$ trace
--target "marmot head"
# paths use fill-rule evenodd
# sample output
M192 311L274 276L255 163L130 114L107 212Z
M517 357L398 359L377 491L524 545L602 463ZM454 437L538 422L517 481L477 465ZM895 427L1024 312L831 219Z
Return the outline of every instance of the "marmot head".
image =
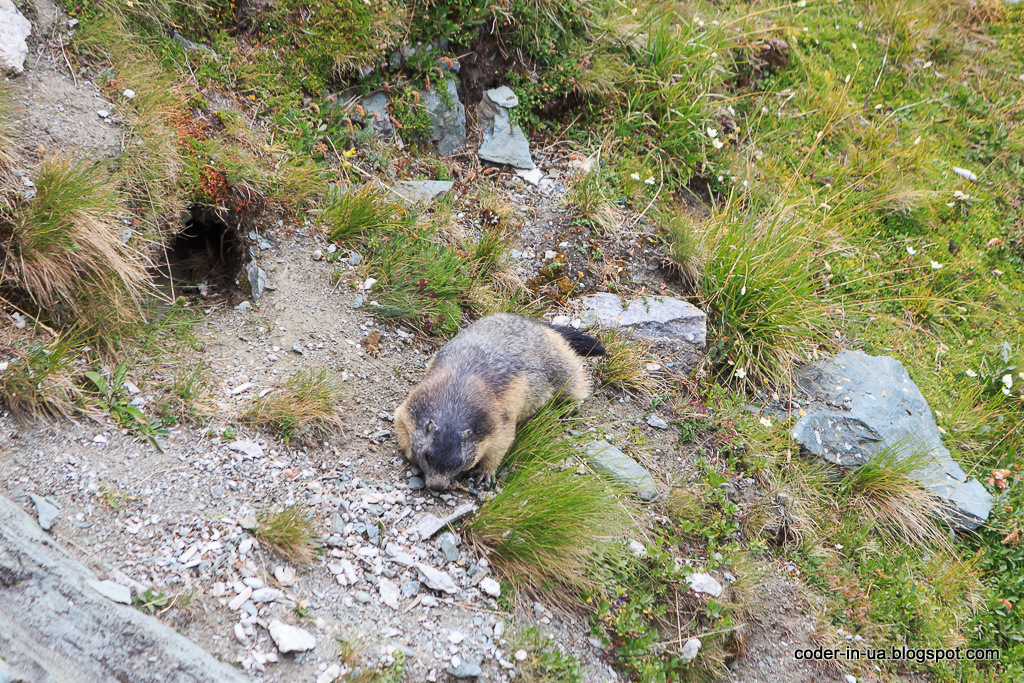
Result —
M471 429L458 429L449 425L438 426L433 420L428 420L424 426L417 425L413 431L411 439L411 454L414 461L423 472L427 488L434 491L442 491L447 489L458 474L475 464L476 442Z

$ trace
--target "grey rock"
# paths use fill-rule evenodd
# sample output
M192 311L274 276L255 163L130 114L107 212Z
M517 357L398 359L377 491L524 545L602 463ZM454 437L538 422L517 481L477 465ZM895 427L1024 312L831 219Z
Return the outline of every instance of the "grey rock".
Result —
M402 595L406 598L412 598L419 594L420 590L420 582L416 580L411 580L402 584L401 589Z
M0 0L0 73L21 74L24 69L24 64L28 51L26 40L31 34L32 27L30 22L25 18L11 0Z
M643 500L648 501L657 496L657 488L651 475L633 459L618 448L603 440L593 442L587 445L586 450L589 464L594 470L616 482L621 484L633 491Z
M255 260L251 260L246 266L246 276L248 280L253 300L258 302L261 298L266 285L266 273L260 268Z
M46 499L30 493L30 498L35 505L37 513L39 526L44 530L49 531L60 516L58 507Z
M898 459L914 458L920 464L910 475L945 503L944 519L956 528L974 530L984 523L992 509L992 497L976 479L970 479L944 446L930 407L902 364L888 356L871 356L859 351L844 350L832 358L805 367L795 376L796 384L809 400L805 415L793 426L792 437L811 455L846 468L860 467L882 454Z
M382 92L377 92L362 98L360 104L364 111L363 122L372 126L377 136L384 138L392 138L395 134L395 129L393 125L387 108L388 102L386 94Z
M431 537L447 525L459 520L476 510L477 506L471 503L466 503L458 507L451 513L443 518L440 518L432 514L427 514L420 518L410 530L416 533L421 540L425 540Z
M583 297L581 301L583 309L581 317L587 325L611 329L618 329L635 334L653 343L653 350L666 359L665 365L682 374L695 367L706 344L706 315L687 301L669 297L656 296L642 297L627 301L613 293L599 293Z
M702 642L696 638L689 638L684 644L680 654L681 664L688 664L696 658L701 648Z
M430 204L438 198L448 193L454 185L453 181L424 180L426 181L403 181L395 183L391 190L391 196L396 199L414 205Z
M432 590L441 591L450 594L454 594L458 592L458 587L449 574L424 563L417 563L416 567L422 577L422 581L426 586Z
M356 600L361 603L366 604L370 603L372 601L372 597L367 591L363 590L357 590L353 595Z
M421 490L425 488L425 483L423 478L418 476L414 476L409 479L408 485L411 490Z
M239 440L237 440L227 445L229 449L237 452L242 453L251 458L262 458L264 455L264 450L260 445L254 442Z
M530 154L529 142L520 126L511 122L510 109L518 105L518 99L510 89L503 87L486 91L478 109L478 118L481 126L482 144L478 152L479 158L493 163L506 164L521 169L534 169L535 165Z
M282 653L307 651L316 647L316 639L313 635L301 628L287 624L278 620L274 620L269 624L268 629L270 635L278 649Z
M441 551L445 558L450 562L456 562L459 558L460 554L459 547L459 540L457 536L450 532L446 532L439 537L438 542Z
M2 660L0 660L0 683L30 683L27 679L19 675Z
M261 587L253 591L250 598L254 603L265 603L286 601L286 594L282 591L278 589L266 587Z
M650 426L657 429L664 430L669 429L669 424L658 415L652 414L646 419L646 423Z
M174 680L184 683L244 683L249 677L227 664L223 663L154 618L128 606L115 603L89 587L98 581L94 574L59 547L24 511L7 499L0 496L0 573L5 587L0 592L0 646L6 667L18 675L13 680L38 681L58 680L95 681L129 680L135 683L163 683L173 671Z
M435 143L439 153L443 155L450 155L457 151L464 143L466 138L466 118L465 107L459 99L456 80L452 78L445 79L447 97L442 97L437 88L433 88L428 91L420 91L421 99L431 122L431 141Z
M724 589L717 580L709 574L702 572L695 572L685 577L691 588L691 589L698 593L710 595L715 598L720 597Z
M352 251L347 258L343 259L346 263L353 266L357 266L361 263L362 259L361 255L357 252Z
M458 679L477 678L482 675L482 670L480 664L474 660L460 656L458 666L450 665L447 672L452 676Z
M706 343L706 315L690 303L680 299L658 296L643 297L627 301L613 293L597 293L583 298L584 318L588 323L595 323L601 327L614 329L627 328L647 338L666 338L682 341L703 349Z
M202 51L215 58L217 57L217 53L208 45L193 42L187 39L175 30L172 37L172 38L181 44L186 51Z
M109 580L104 580L91 583L92 588L105 597L118 603L128 605L132 604L131 589L128 587Z

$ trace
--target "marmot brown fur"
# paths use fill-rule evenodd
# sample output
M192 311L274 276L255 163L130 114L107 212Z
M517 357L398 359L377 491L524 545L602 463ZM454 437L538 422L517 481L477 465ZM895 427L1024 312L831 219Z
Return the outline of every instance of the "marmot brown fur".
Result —
M394 419L397 441L407 460L422 469L429 490L446 490L458 474L472 469L479 486L488 486L514 440L516 425L530 417L554 395L567 400L582 400L592 392L583 357L605 354L599 340L570 328L558 327L513 314L492 314L472 323L438 351L428 366L425 378L396 410Z

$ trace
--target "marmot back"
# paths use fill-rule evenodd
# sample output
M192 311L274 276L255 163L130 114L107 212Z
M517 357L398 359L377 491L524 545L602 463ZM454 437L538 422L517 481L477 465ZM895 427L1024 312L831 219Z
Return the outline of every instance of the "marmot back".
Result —
M459 473L477 467L476 476L484 485L489 484L514 438L516 425L529 417L555 395L565 400L582 400L592 392L583 357L604 354L600 341L570 328L560 328L512 314L492 314L469 325L439 351L428 366L425 378L394 413L397 438L407 460L421 467L429 488L443 491Z

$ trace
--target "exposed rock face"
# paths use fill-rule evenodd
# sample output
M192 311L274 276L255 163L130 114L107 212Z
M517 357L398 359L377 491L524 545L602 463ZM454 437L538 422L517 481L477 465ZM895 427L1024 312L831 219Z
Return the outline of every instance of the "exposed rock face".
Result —
M623 485L635 493L643 500L648 501L657 496L657 488L651 475L638 463L618 448L605 441L596 441L585 447L591 468L612 480Z
M0 496L0 648L6 668L0 670L0 678L7 673L12 680L39 681L108 681L123 680L135 683L163 683L242 682L249 680L243 673L218 660L170 628L130 606L118 604L96 590L101 584L93 573L64 553L38 525L15 504Z
M30 35L32 30L31 23L24 17L11 0L0 0L0 73L21 74L24 69L24 64L28 51L26 40Z
M424 181L401 181L394 184L391 193L395 199L415 205L422 204L429 204L450 191L454 185L454 181L426 180Z
M614 293L598 293L583 297L581 318L589 326L628 330L655 343L655 349L666 354L670 359L664 365L678 374L688 372L698 363L706 342L706 315L690 303L680 299L658 296L644 297L626 301Z
M947 504L947 522L956 528L972 530L984 523L992 508L992 497L977 480L968 477L943 444L939 430L926 400L901 363L888 356L871 356L859 351L844 350L832 358L806 367L796 376L796 384L811 402L804 416L794 426L792 436L810 454L844 467L854 468L865 464L883 451L901 459L913 457L924 459L911 476Z
M442 97L437 88L433 88L428 91L419 91L427 113L430 118L432 130L431 141L435 143L439 153L443 155L450 155L457 151L464 143L466 138L466 120L465 107L459 99L456 79L446 77L445 81L447 97Z
M362 120L372 126L377 136L389 139L396 134L387 108L388 102L386 94L382 92L376 92L361 99L360 103L365 115Z
M481 159L495 163L507 164L520 169L534 169L535 165L530 154L529 143L520 126L512 124L510 120L510 110L519 104L518 98L512 90L506 86L486 91L479 107L479 117L483 141L478 154Z

